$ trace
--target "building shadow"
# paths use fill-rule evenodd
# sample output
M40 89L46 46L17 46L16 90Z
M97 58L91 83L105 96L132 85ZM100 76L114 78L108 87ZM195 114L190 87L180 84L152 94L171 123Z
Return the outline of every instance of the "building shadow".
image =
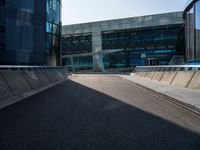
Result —
M65 150L137 150L200 150L200 135L185 128L179 126L162 118L149 113L102 93L72 81L69 80L48 90L4 109L0 111L0 150L36 149L45 149L52 150L56 149Z

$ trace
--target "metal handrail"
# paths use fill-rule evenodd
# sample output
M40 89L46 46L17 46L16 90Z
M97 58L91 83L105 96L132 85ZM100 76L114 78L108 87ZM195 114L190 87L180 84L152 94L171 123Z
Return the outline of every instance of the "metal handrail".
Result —
M4 65L0 65L0 71L2 70L7 71L5 70L14 71L37 71L42 72L47 71L45 72L55 71L59 70L68 71L67 67L63 67L57 66L59 67L49 66L20 66Z
M167 66L140 66L134 67L136 68L132 71L135 72L159 72L174 71L195 71L200 70L200 65L169 65Z

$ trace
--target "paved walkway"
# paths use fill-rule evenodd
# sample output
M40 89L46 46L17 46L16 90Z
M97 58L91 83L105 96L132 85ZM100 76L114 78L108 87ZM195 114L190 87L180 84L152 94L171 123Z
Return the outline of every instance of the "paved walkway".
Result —
M200 117L182 108L167 102L151 94L146 90L119 77L111 75L80 75L76 76L72 76L71 79L63 83L25 100L4 109L0 111L0 149L3 150L199 150L200 146Z
M121 77L130 81L134 83L136 83L143 86L168 96L178 100L183 103L191 105L197 108L198 109L200 109L200 91L198 90L194 90L186 88L178 87L177 87L160 82L140 77L127 75L118 75Z

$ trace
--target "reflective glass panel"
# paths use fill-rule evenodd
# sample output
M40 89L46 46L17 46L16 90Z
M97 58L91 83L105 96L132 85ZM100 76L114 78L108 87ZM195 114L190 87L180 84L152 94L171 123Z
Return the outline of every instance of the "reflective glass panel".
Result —
M34 11L34 0L6 0L6 6L7 6L18 9L24 11L33 13Z
M195 22L196 36L196 56L199 60L200 58L200 2L199 0L196 4L195 8L196 12L195 17Z

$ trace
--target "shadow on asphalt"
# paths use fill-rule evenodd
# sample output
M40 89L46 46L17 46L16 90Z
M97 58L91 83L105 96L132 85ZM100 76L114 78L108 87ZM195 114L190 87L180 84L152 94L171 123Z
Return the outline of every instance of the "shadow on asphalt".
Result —
M121 150L200 150L200 135L198 134L176 125L168 121L146 112L99 92L69 80L46 91L4 109L0 111L0 150L19 150L23 149L56 150Z

